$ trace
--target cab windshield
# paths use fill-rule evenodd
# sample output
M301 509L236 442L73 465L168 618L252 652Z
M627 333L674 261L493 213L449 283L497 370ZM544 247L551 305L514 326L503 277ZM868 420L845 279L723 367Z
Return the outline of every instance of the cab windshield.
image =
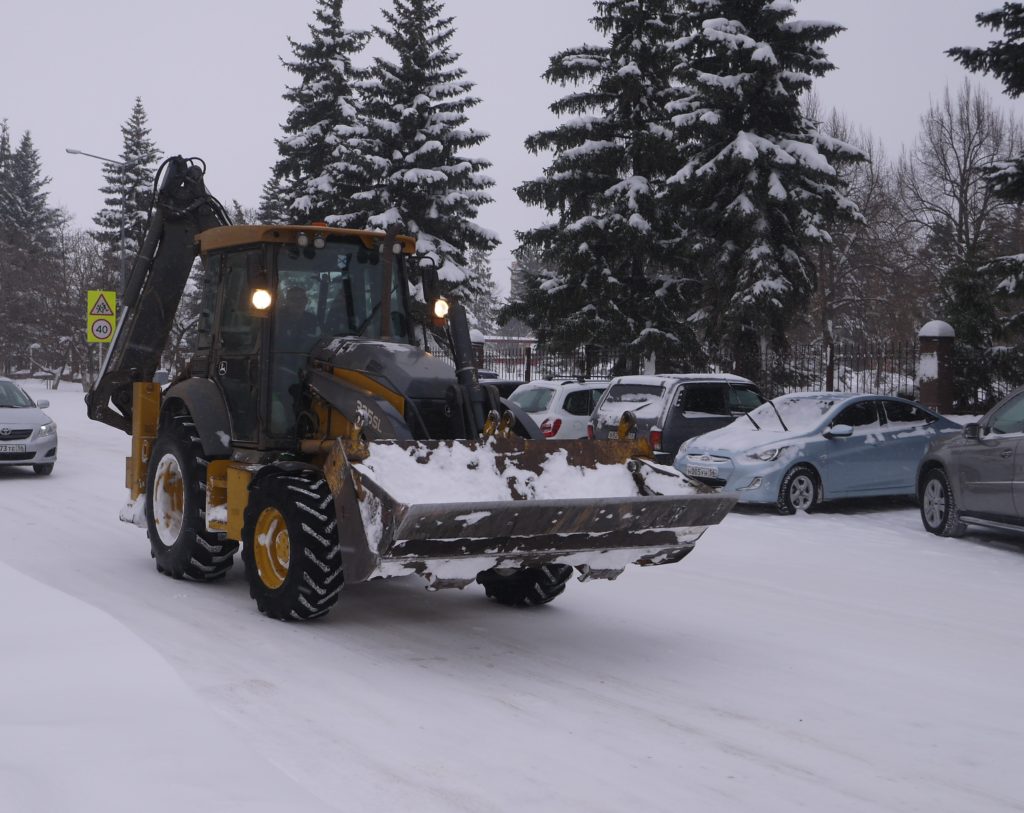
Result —
M361 336L373 339L382 338L382 303L384 266L378 251L367 249L362 243L330 242L322 249L290 245L282 247L278 256L277 308L273 348L279 352L308 353L320 337ZM409 325L401 289L401 276L396 262L388 311L391 322L389 337L409 341Z

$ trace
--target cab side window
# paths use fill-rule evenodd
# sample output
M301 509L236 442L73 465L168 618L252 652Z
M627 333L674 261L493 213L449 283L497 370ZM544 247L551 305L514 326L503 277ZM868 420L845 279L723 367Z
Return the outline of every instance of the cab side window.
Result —
M989 423L990 431L995 434L1015 434L1024 432L1024 393L1003 406L993 417Z
M878 426L880 421L875 401L862 401L851 405L842 410L832 422L831 426L846 425L856 428L861 427Z
M250 294L248 282L248 267L262 260L262 252L242 252L226 256L224 264L223 293L221 303L219 333L221 352L236 354L256 353L259 344L260 330L263 320L254 316L250 307Z

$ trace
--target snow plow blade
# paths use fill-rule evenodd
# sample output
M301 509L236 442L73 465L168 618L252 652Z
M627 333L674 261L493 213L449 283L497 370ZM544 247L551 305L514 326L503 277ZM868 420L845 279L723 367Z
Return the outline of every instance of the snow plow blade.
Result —
M708 526L718 524L736 503L735 497L718 493L646 458L651 448L643 441L538 441L509 437L478 441L383 441L370 443L350 459L345 441L336 441L324 469L335 500L346 582L416 573L427 579L429 588L463 587L491 568L535 567L554 563L575 566L582 579L615 578L628 564L653 565L677 562L690 552Z

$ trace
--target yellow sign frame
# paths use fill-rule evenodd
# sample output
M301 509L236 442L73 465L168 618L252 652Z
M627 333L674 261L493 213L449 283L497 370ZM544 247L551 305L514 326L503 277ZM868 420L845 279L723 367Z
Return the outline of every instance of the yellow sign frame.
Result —
M108 343L112 340L116 327L116 291L90 290L87 294L87 313L86 338L89 343Z

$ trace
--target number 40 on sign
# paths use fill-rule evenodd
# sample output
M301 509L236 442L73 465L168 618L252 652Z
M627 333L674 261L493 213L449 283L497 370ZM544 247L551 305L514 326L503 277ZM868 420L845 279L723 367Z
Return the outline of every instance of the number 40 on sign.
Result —
M106 343L111 341L116 325L116 293L112 291L104 291L92 290L87 292L87 340L91 343Z

